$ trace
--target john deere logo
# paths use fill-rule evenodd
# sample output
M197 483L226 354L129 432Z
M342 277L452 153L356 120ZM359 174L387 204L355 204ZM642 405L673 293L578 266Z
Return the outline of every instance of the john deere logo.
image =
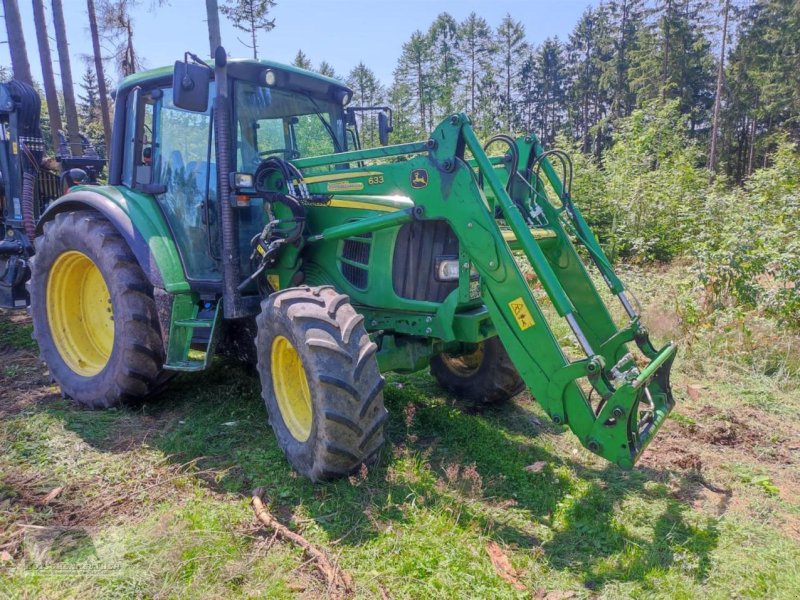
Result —
M428 172L424 169L415 169L411 174L411 184L412 188L418 189L426 187L428 184Z

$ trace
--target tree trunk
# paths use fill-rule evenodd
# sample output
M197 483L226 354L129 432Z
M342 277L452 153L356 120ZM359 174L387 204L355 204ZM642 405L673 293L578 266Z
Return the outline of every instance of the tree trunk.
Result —
M133 43L133 35L130 15L125 15L122 19L123 26L125 27L126 33L126 47L122 67L123 75L128 76L136 72L137 66L136 54Z
M82 147L79 134L79 127L71 69L62 2L61 0L53 0L52 4L55 33L60 66L68 133L70 140L70 150L74 156L82 156Z
M210 48L210 55L213 59L217 47L221 46L221 38L219 18L218 4L217 0L206 0L206 4L208 28Z
M8 43L12 64L13 78L33 86L33 80L27 53L21 19L17 0L3 0L4 13L8 38Z
M256 26L255 22L251 20L251 34L252 40L253 56L254 60L258 60L257 49Z
M110 112L108 94L100 46L99 37L94 0L87 0L87 7L89 19L93 50L93 54L97 78L98 90L104 134L105 150L106 157L111 144L111 137L112 133L110 117Z
M666 99L667 86L669 75L669 61L671 49L670 44L670 28L672 13L672 0L667 0L665 7L665 13L662 21L664 29L664 42L662 62L661 93L662 101Z
M59 133L62 127L58 98L52 64L43 0L33 0L33 13L43 77L43 82L50 125L53 153L58 152L60 142Z
M711 145L709 157L709 170L714 174L717 169L717 143L719 131L719 119L722 91L727 34L730 0L725 0L721 46L717 76L711 135Z

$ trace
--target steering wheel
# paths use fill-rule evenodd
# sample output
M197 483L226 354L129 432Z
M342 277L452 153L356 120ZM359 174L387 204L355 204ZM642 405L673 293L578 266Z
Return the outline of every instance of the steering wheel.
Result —
M263 157L268 155L281 153L285 155L287 159L300 158L300 152L294 149L282 148L277 148L259 152L258 154Z

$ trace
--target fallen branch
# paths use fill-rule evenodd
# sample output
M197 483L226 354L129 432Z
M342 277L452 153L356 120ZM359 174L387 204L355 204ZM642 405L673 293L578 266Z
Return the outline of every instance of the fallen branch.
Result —
M302 548L307 555L315 562L317 568L327 580L330 597L335 599L351 597L353 590L352 579L349 574L334 566L326 554L297 533L293 532L275 518L267 509L261 499L263 492L262 487L253 491L251 502L258 520L271 529L280 537L285 539Z

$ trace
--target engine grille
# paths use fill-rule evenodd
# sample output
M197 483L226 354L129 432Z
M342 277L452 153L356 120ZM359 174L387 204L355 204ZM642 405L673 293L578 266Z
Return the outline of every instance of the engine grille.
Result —
M437 281L435 276L436 258L443 256L458 256L459 250L458 240L450 227L445 221L433 220L429 221L414 221L401 226L396 242L393 261L393 289L398 296L409 299L441 302L454 290L459 286L457 281L445 282Z
M342 274L352 285L360 289L366 289L368 282L368 267L371 249L371 240L372 234L368 233L352 238L344 240L339 261Z

